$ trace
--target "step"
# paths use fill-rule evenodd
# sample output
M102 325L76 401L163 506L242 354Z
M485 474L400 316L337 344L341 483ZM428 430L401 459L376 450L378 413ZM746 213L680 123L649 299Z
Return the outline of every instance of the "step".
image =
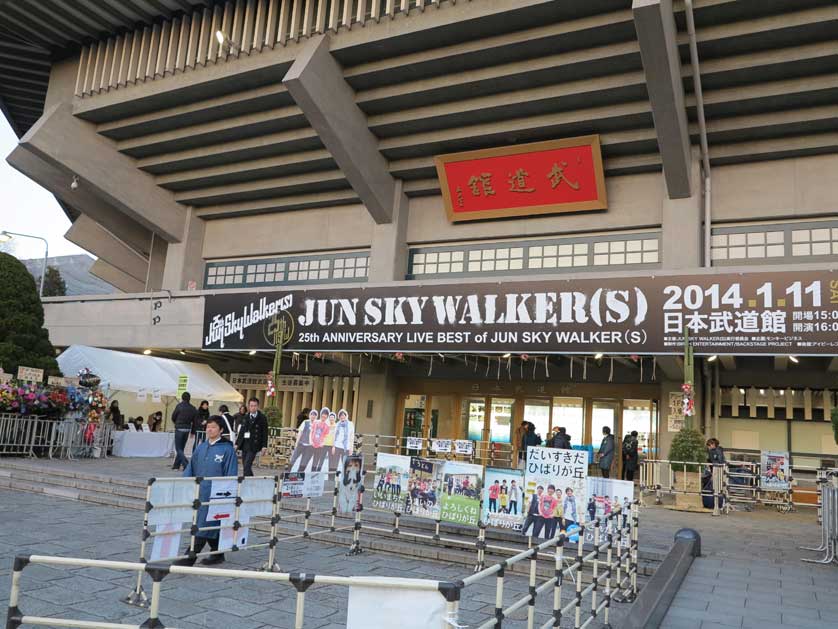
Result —
M0 488L37 493L121 508L135 509L140 511L144 509L145 501L140 499L120 496L113 494L48 483L41 480L37 482L15 478L11 476L0 476Z
M5 469L19 470L25 472L79 479L120 486L124 486L144 489L147 485L147 479L141 480L84 471L63 469L45 462L41 463L39 459L17 459L5 458L0 460L0 470Z
M145 488L118 485L81 479L76 477L31 471L20 469L0 469L0 477L7 477L27 482L38 483L101 493L111 494L124 498L145 500L146 493Z

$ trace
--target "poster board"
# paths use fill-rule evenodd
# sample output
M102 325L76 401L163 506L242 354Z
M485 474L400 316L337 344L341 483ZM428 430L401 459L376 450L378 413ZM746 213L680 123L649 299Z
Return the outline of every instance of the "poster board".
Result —
M393 454L379 453L376 460L376 470L373 487L372 509L403 513L408 502L408 480L411 468L411 457Z
M668 432L680 432L683 428L685 424L685 418L683 410L683 402L684 396L681 391L671 391L668 398L669 404L668 404L667 427Z
M352 513L361 509L364 490L363 479L363 455L351 455L344 458L336 479L338 486L338 512L343 513Z
M281 494L283 498L313 498L323 496L328 472L284 472L282 476Z
M521 530L524 535L547 539L552 538L559 528L560 521L579 523L584 517L583 507L587 502L587 487L588 455L586 451L560 449L541 447L528 447L525 465L525 520Z
M34 382L39 383L43 382L44 374L44 370L30 367L18 366L17 380L22 381Z
M480 505L483 481L483 469L481 465L452 461L446 461L442 466L442 489L440 499L440 519L445 522L450 522L474 527L478 526L480 519Z
M524 486L524 474L522 470L512 469L486 468L482 494L483 498L482 520L488 526L496 528L520 532L524 521L524 506L523 502Z
M409 499L405 513L413 516L435 520L440 519L441 509L442 477L442 462L437 460L414 457L410 458L410 472L408 480L408 493Z
M627 514L634 499L634 482L596 477L589 477L587 483L587 490L588 494L585 509L585 520L589 522L599 518L605 518L619 508ZM593 543L595 539L593 528L585 528L585 543ZM608 521L602 521L600 541L605 539L604 534L608 529ZM629 540L624 538L622 546L627 547ZM618 525L622 523L614 523Z
M789 452L785 451L761 451L760 484L760 489L767 491L787 491L790 486Z
M348 412L344 408L334 412L327 407L320 409L311 409L308 417L299 426L297 439L291 457L288 469L292 471L307 472L305 471L317 472L329 470L336 470L342 458L353 453L355 429Z

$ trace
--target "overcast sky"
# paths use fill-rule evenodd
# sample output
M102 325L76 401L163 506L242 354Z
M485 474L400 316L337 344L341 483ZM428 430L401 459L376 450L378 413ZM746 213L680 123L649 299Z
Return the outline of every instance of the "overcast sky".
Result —
M82 253L87 253L63 237L69 228L71 224L51 193L9 165L5 159L17 144L17 139L4 116L0 115L0 189L3 193L0 197L0 231L5 230L40 236L48 240L50 257ZM44 252L43 241L17 237L8 243L11 247L11 252L20 259L35 258L43 258Z

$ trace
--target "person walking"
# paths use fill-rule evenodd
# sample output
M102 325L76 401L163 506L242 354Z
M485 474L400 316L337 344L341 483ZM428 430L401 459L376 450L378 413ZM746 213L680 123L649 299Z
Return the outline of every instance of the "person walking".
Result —
M614 437L611 433L611 429L607 426L603 426L602 431L603 436L598 455L598 464L603 478L610 478L610 469L613 462L615 451Z
M626 437L628 444L624 439L623 448L623 479L633 482L635 473L639 465L638 442L638 431L633 431Z
M173 413L172 420L175 426L175 444L176 456L172 469L177 470L182 467L185 469L189 462L185 456L184 451L198 414L197 409L190 403L191 397L188 392L184 392L181 397L181 401L176 407Z
M195 434L195 446L199 445L205 438L205 427L210 415L209 410L209 402L206 400L202 400L198 408L198 414L193 426L193 434Z
M223 419L224 425L222 432L222 435L232 443L236 443L236 433L234 428L235 420L231 413L230 413L227 405L221 405L219 408L219 416Z
M259 400L253 396L248 403L248 413L245 417L237 437L236 446L242 453L243 476L253 476L252 465L257 454L264 455L267 450L268 440L268 429L267 418L259 409Z
M223 436L224 421L222 417L216 415L208 418L205 426L207 439L197 446L183 474L184 477L236 477L238 473L238 462L233 444ZM207 543L214 554L218 552L220 530L199 530L195 535L194 553L199 553ZM209 506L202 504L198 510L197 525L199 529L220 525L217 521L207 522ZM200 483L199 500L203 503L209 503L211 495L212 481L205 480ZM204 558L200 563L204 565L218 564L225 560L224 554L220 553ZM194 557L185 561L194 564Z
M240 428L243 423L245 418L247 415L247 408L245 404L240 405L237 415L234 415L234 423L233 428L234 432L238 435Z

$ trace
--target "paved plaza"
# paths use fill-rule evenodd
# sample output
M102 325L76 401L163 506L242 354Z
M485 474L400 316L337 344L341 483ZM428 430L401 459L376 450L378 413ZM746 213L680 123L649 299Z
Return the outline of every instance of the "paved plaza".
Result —
M838 586L838 567L804 564L801 557L817 558L820 553L801 551L798 546L818 546L820 535L813 508L785 515L765 508L751 512L737 511L722 517L673 511L651 505L641 510L640 555L663 556L671 546L675 531L686 526L697 529L702 535L702 556L695 561L664 622L664 627L704 629L712 627L795 626L804 629L838 626L838 602L832 599ZM0 490L6 508L0 515L0 524L8 535L0 544L0 597L8 597L10 560L17 553L42 554L137 561L141 511L74 501L57 496ZM163 583L161 615L167 625L189 629L195 627L293 627L294 592L291 586L171 575ZM130 590L131 576L97 569L60 569L37 566L25 570L22 609L26 614L74 616L81 619L142 623L147 614L118 600ZM280 542L278 556L283 570L338 575L394 576L439 579L464 578L469 572L467 567L370 551L354 557L346 557L346 547L298 539ZM104 461L37 461L44 469L103 474L115 479L137 480L174 475L165 459L111 459ZM306 627L345 627L347 591L346 587L315 587L306 598ZM468 590L461 605L460 622L474 627L490 618L494 610L494 578ZM227 568L254 569L264 560L266 552L258 550L228 554ZM522 576L507 577L505 602L506 606L527 590ZM551 596L541 596L536 607L538 624L547 622ZM612 626L619 627L629 605L613 604ZM504 622L504 627L525 627L523 611ZM572 585L567 585L564 599L570 600ZM564 618L562 627L573 627L571 618Z

